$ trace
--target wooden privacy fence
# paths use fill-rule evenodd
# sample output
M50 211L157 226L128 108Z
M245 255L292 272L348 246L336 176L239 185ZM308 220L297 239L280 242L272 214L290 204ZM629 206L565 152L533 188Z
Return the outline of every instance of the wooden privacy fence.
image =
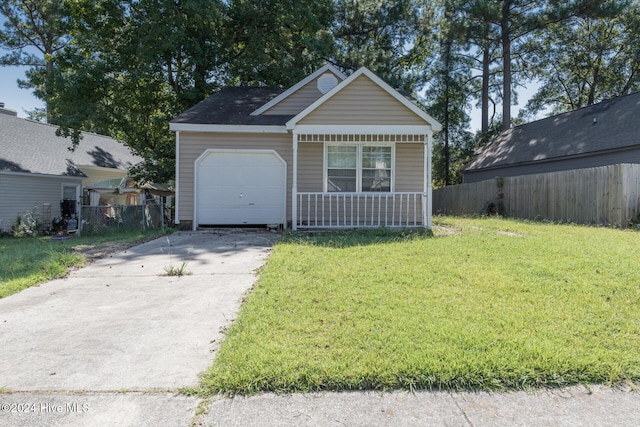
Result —
M640 164L619 164L600 167L512 177L497 178L480 182L446 187L433 191L433 212L437 214L468 215L499 213L509 217L528 219L543 219L558 222L571 222L583 224L611 225L625 227L640 214Z

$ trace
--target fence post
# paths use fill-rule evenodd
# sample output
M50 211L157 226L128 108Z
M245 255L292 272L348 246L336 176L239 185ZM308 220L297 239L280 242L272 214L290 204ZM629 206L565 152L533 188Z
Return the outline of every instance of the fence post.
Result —
M504 195L504 177L496 177L496 204L497 214L501 216L505 214Z

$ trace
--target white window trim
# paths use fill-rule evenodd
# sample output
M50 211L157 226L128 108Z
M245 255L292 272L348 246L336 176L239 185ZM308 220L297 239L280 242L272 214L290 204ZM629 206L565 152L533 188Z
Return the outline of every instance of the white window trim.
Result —
M78 184L74 184L66 182L65 182L61 184L61 195L60 199L63 200L65 195L65 188L73 188L75 192L74 201L75 199L77 206L80 200L80 190L81 186Z
M389 193L393 193L395 192L396 150L395 144L389 143L361 142L357 143L324 143L323 152L323 192L328 193L328 146L357 146L356 157L356 183L357 193L370 194L375 194L378 192L366 192L362 191L362 148L366 146L369 147L391 147L391 184ZM334 192L338 194L340 192Z

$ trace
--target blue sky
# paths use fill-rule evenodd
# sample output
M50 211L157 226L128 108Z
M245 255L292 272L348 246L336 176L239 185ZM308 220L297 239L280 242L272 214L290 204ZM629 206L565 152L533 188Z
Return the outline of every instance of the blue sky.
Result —
M5 102L5 108L12 110L17 111L19 117L27 118L27 113L24 111L30 111L36 108L41 108L44 106L42 102L31 94L31 90L18 88L17 79L25 79L25 71L29 68L25 67L0 67L0 98L0 102Z

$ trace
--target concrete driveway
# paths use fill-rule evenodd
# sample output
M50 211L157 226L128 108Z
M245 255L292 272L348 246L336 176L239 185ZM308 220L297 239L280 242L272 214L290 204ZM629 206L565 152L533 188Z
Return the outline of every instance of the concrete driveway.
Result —
M189 425L199 400L186 396L174 396L179 388L198 385L198 374L210 366L222 336L221 330L229 325L237 314L242 298L256 280L255 270L262 266L277 235L266 231L215 230L202 232L181 232L149 242L99 260L63 279L49 282L0 300L0 392L0 404L13 406L0 408L0 425ZM167 267L181 267L184 261L189 275L178 277L165 276Z

